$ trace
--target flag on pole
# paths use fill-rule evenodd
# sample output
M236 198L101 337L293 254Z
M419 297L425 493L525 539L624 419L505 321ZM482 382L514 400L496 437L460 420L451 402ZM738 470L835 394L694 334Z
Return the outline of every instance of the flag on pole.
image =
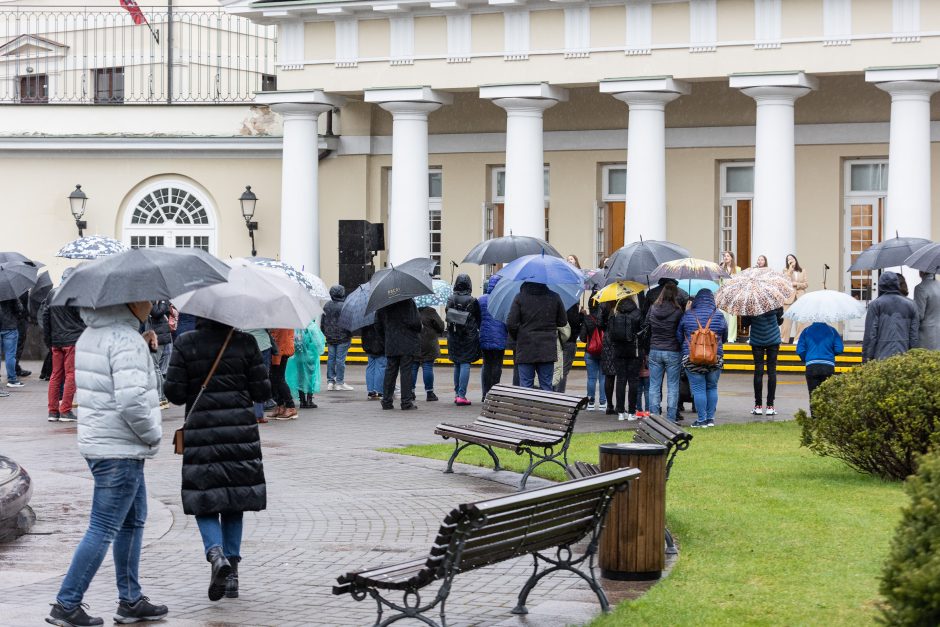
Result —
M149 24L141 9L136 1L137 0L119 0L121 6L130 13L132 19L135 25Z

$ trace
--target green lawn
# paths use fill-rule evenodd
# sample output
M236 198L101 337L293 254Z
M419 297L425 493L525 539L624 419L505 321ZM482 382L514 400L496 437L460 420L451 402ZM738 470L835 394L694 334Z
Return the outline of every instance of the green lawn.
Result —
M723 426L695 432L691 448L679 454L669 482L667 512L670 527L681 546L680 559L670 575L639 600L621 603L614 612L593 622L596 627L628 625L847 625L872 624L876 615L878 576L905 497L899 484L891 484L856 473L838 461L816 457L798 446L799 429L794 421ZM597 444L630 440L627 432L575 435L568 458L597 462ZM452 444L392 448L393 452L447 460ZM459 457L460 462L491 466L491 459L474 446ZM507 468L523 471L524 459L507 452L499 456ZM543 465L536 474L553 479L563 479L558 467Z

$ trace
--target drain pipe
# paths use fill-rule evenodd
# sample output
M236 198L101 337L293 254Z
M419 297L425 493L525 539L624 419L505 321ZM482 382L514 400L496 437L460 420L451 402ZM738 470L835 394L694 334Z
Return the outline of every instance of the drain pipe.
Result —
M333 119L335 109L331 109L328 114L326 125L326 131L323 137L328 140L332 138L338 140L339 136L334 134L333 129ZM318 161L321 161L333 153L335 150L330 148L320 149L318 155Z

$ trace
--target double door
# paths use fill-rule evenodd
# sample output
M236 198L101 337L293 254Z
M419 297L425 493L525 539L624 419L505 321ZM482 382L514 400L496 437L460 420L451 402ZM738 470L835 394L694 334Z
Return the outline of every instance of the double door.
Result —
M844 229L844 269L850 267L860 254L872 245L879 243L883 240L883 228L886 205L886 197L882 195L852 196L846 198L843 217ZM867 306L876 296L877 271L845 272L843 291ZM864 334L865 317L845 322L844 339L852 341L861 341Z

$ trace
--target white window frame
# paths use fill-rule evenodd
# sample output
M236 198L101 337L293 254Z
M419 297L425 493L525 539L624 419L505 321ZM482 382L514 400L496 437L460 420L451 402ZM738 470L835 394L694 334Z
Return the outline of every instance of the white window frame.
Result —
M728 168L755 167L755 161L728 161L720 164L720 191L718 213L717 243L719 254L727 249L724 244L727 236L731 244L730 249L737 261L738 256L737 243L738 228L737 221L737 200L746 199L752 201L752 216L753 209L754 192L728 192L727 187L727 172ZM729 204L731 208L731 227L724 227L724 210Z
M466 63L470 62L472 50L472 23L470 14L446 15L447 33L447 63Z
M354 18L346 19L339 19L334 22L335 34L335 67L340 68L353 68L358 66L358 20Z
M214 205L203 191L191 183L180 179L160 179L147 184L135 193L123 210L122 231L122 241L130 247L132 236L164 236L164 246L172 248L176 247L176 236L209 236L209 253L217 254L219 234L218 229L218 213ZM189 225L172 223L148 225L136 224L131 223L134 211L142 200L154 191L169 187L175 187L195 197L205 210L208 220L208 225Z
M771 49L780 48L781 42L782 0L754 0L755 18L755 49Z
M389 18L390 49L390 65L411 65L414 61L414 16L410 15L405 15L401 16L394 16Z
M605 202L615 201L614 202L626 201L626 193L622 194L615 194L610 192L609 185L609 173L613 170L622 170L626 171L627 167L627 163L616 163L602 166L602 200Z
M851 0L823 0L824 46L831 46L850 45L852 33L852 7Z
M893 0L893 25L892 27L894 35L892 41L895 43L907 43L920 41L920 4L921 0Z
M305 37L304 33L305 27L304 23L300 21L285 21L278 24L278 35L280 42L278 57L278 65L281 70L299 70L303 69L305 53Z
M568 7L564 9L565 37L565 58L587 58L590 54L590 9L587 5L583 6Z
M530 19L529 10L508 10L504 12L504 60L513 61L528 60L530 49Z
M690 0L690 52L715 52L717 43L717 0Z
M628 0L626 6L625 55L651 55L652 35L652 11L651 0Z

